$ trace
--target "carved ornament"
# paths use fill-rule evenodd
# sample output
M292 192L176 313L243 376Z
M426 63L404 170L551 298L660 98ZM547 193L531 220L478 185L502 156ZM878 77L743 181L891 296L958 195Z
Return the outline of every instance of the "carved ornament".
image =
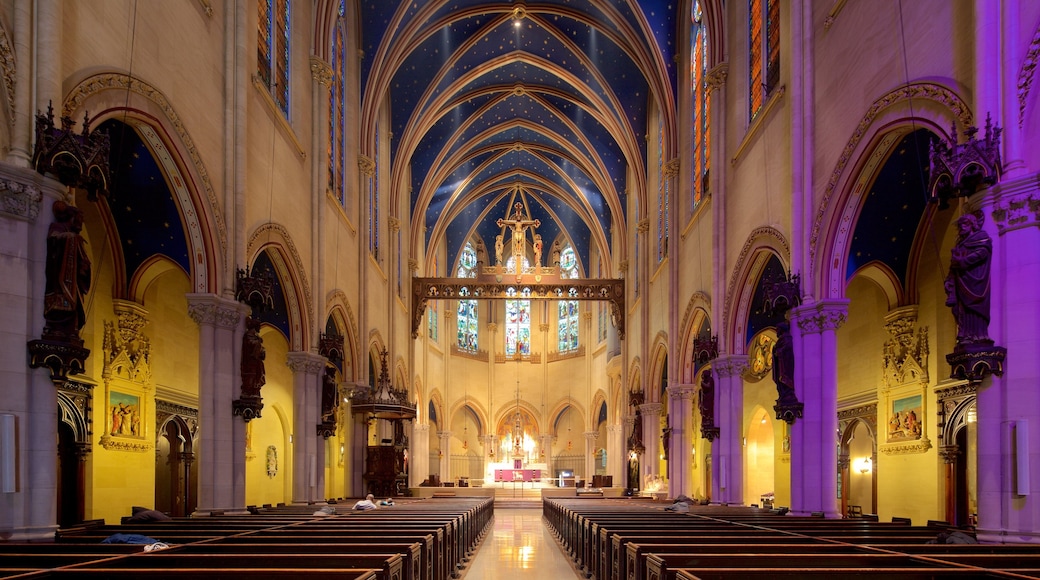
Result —
M39 213L43 196L39 187L30 183L22 183L13 179L0 178L0 211L10 216L28 221L35 220Z
M995 223L998 229L998 233L1002 235L1011 230L1040 225L1040 199L1033 191L1007 200L1002 200L995 205L992 214Z
M312 77L317 82L323 87L327 88L331 85L333 77L333 71L331 65L324 60L317 56L311 54L310 59L310 66Z
M107 450L113 451L134 452L149 452L154 448L152 444L144 442L139 442L113 437L109 435L103 435L99 442L101 446Z
M705 78L705 83L709 90L712 91L724 87L728 76L728 63L724 62L719 64L706 73Z
M148 323L146 310L136 303L115 299L114 306L118 322L104 321L103 356L103 365L102 376L106 379L117 377L137 384L146 386L151 383L150 352L150 340L140 330Z
M896 455L919 454L926 452L933 447L931 443L926 437L912 443L899 443L882 445L879 450L886 455Z
M886 387L891 388L908 383L925 383L929 382L928 371L928 356L929 352L927 327L917 327L917 307L911 307L894 311L887 316L885 327L891 336L883 345L883 382Z

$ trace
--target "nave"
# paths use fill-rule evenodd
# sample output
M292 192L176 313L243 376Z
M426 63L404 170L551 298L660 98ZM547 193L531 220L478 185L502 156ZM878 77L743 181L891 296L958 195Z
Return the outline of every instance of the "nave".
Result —
M470 562L462 572L462 580L500 579L505 580L538 580L551 579L566 580L583 578L576 569L572 561L563 551L543 519L541 510L525 508L496 509L490 532L484 538Z

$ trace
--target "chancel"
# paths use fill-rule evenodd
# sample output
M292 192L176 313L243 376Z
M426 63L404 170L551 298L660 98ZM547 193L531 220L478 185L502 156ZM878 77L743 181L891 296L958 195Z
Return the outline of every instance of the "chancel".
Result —
M107 578L141 573L140 547L96 548L104 536L135 534L152 539L145 564L213 576L349 569L354 576L424 580L518 574L607 578L784 576L791 569L882 569L915 577L1040 571L1031 547L1040 540L1040 178L1040 3L1020 0L798 0L290 1L8 0L0 3L0 394L0 571L30 574L71 565ZM919 547L974 542L995 552ZM753 549L740 571L724 554ZM785 549L781 537L828 538Z

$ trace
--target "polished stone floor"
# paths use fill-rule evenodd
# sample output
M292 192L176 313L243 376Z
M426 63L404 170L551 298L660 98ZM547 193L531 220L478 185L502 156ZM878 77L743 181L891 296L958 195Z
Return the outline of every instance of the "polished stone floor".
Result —
M464 580L565 580L581 578L570 558L563 552L542 518L541 509L507 509L496 509L491 531L485 536L476 553L461 573Z

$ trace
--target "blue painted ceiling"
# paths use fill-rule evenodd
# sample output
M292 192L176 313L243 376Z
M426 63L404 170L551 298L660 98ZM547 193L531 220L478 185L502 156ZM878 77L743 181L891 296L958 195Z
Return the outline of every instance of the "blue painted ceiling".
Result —
M363 99L390 103L391 172L406 170L411 176L410 212L413 220L425 225L427 255L444 241L450 264L439 273L452 272L463 243L476 233L490 249L500 229L494 221L505 217L515 201L523 201L541 225L537 231L548 244L560 236L574 245L584 273L591 271L590 247L609 242L611 228L625 224L627 174L635 168L646 168L649 102L675 102L677 30L687 20L679 17L677 0L552 0L540 2L490 2L479 0L444 0L416 1L366 0L360 6ZM602 256L611 256L609 247L599 247Z

